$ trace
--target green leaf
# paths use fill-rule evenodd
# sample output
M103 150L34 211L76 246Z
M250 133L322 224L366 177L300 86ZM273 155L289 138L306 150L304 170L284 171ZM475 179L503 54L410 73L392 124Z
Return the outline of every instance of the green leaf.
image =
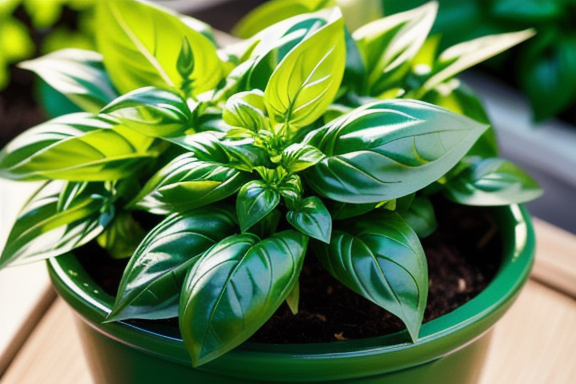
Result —
M121 259L130 257L144 238L146 234L145 230L141 226L132 216L128 211L123 211L118 213L109 226L96 239L99 245L114 259Z
M131 318L156 319L176 317L178 313L178 304L182 285L186 275L206 250L219 241L233 234L237 228L234 217L230 214L232 207L225 206L219 207L210 206L182 213L173 214L162 221L146 236L134 253L127 266L122 277L113 309L106 321L116 321Z
M418 52L424 42L434 22L438 6L436 2L430 2L418 8L386 17L372 22L360 28L352 34L364 59L368 75L369 94L376 96L388 89L396 87L402 80L411 67L411 60Z
M19 64L19 67L33 71L53 88L85 111L96 113L105 105L116 98L118 94L111 82L103 66L102 57L99 53L85 50L69 48L54 52L33 60L26 61Z
M369 212L373 210L377 207L378 203L354 204L350 203L346 203L334 201L330 201L329 209L331 216L333 220L343 220L362 215Z
M273 125L280 124L287 126L289 130L294 131L313 122L319 118L334 98L338 90L343 74L345 63L345 49L344 24L340 11L334 11L331 22L300 43L287 54L272 74L264 93L264 101L270 118Z
M293 314L295 315L299 312L300 290L300 286L299 281L297 281L290 293L286 299L286 302L290 309Z
M485 36L468 41L452 46L441 53L436 64L432 70L429 77L414 97L418 98L439 84L444 82L462 71L498 54L534 36L535 32L529 29L523 31Z
M232 96L227 100L222 116L223 120L228 124L235 127L243 127L255 132L264 129L268 129L268 120L265 114L265 108L262 91L256 90L241 92Z
M306 235L327 243L329 243L332 229L332 222L330 213L319 198L313 196L304 199L292 210L288 211L286 217L289 223L301 232Z
M150 178L133 202L134 206L155 214L166 214L198 208L223 199L233 194L241 188L250 178L249 174L238 170L227 165L211 161L200 160L196 158L194 153L186 153L176 158Z
M254 180L243 185L238 194L236 207L238 218L242 232L247 230L271 212L280 202L280 194L261 180Z
M145 86L153 86L159 88L180 89L185 82L193 81L193 96L215 88L225 74L215 46L207 37L191 28L176 15L167 10L148 3L132 1L98 1L96 24L99 25L96 35L99 51L104 55L104 64L115 86L123 94ZM194 59L194 70L189 78L182 78L177 68L178 59L184 39L188 39Z
M413 341L417 340L426 304L428 289L428 278L426 258L416 234L402 219L397 213L382 210L377 213L345 221L334 231L329 245L317 242L313 243L315 252L326 269L346 286L397 316L405 323Z
M445 195L452 200L466 205L491 206L515 204L528 202L542 195L542 191L537 182L517 166L506 160L498 158L479 159L472 158L468 167L453 178L447 183Z
M151 87L145 87L130 92L116 99L104 107L99 113L109 115L117 119L125 126L147 136L161 138L168 138L182 136L191 128L191 112L185 100L178 94L162 89Z
M22 209L10 233L5 247L0 258L0 268L10 265L22 264L61 255L84 244L98 236L113 218L114 214L114 208L112 204L112 192L102 183L84 183L53 181L43 185Z
M524 24L528 23L532 24L536 22L546 22L553 23L553 20L561 17L564 8L563 5L568 3L568 1L548 0L499 0L490 2L490 14L499 19L503 19L507 21L516 21Z
M197 263L187 276L183 288L180 304L180 330L185 344L192 358L193 366L198 366L218 357L239 345L247 339L267 321L288 296L297 282L302 266L307 245L307 237L295 231L283 231L261 241L252 234L235 235L221 241L208 251Z
M390 100L373 103L359 108L310 133L304 142L317 148L325 154L326 158L304 172L305 179L310 187L318 193L336 201L359 204L376 203L401 197L419 190L443 176L465 155L487 127L470 119L429 104L412 100Z
M131 175L158 155L161 148L154 140L120 125L116 125L100 117L85 113L76 113L57 118L30 129L17 137L0 152L0 177L19 180L63 179L73 181L104 181L120 179Z
M429 199L424 197L416 197L412 202L407 210L400 210L399 213L407 223L417 234L420 238L424 238L432 234L438 227L434 211L434 207Z
M282 158L281 165L288 171L292 173L299 172L312 166L319 162L326 156L315 147L308 145L299 143L295 143L285 148L282 154Z

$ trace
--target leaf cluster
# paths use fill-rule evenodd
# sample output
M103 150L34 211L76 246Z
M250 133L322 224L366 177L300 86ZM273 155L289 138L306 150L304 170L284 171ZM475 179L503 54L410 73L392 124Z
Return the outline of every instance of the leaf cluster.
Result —
M316 257L344 285L401 318L412 341L417 341L426 303L428 284L426 260L419 238L431 234L436 226L430 194L440 194L461 204L485 205L521 203L542 193L534 181L518 167L497 157L493 135L481 104L471 91L452 77L459 71L532 35L526 31L467 43L436 54L437 41L426 38L437 9L435 2L402 14L376 20L350 34L338 7L323 8L301 13L267 27L233 46L219 47L209 25L141 1L100 1L97 8L98 51L65 50L22 64L42 77L85 112L64 115L32 128L8 144L0 154L0 176L16 180L47 180L21 212L0 258L0 266L57 256L94 239L115 258L130 257L109 320L179 318L181 333L194 365L202 365L246 341L286 300L294 313L298 306L298 281L305 257ZM159 223L147 233L133 216L135 209L159 216ZM315 254L307 256L308 244Z

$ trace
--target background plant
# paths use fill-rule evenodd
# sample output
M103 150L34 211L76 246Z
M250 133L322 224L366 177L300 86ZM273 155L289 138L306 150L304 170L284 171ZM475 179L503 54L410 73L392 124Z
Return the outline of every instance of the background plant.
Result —
M130 257L108 322L132 318L159 319L178 316L181 333L194 365L202 365L244 342L286 301L294 313L298 310L298 279L309 245L326 269L352 290L390 311L405 322L410 340L417 341L426 301L428 285L426 259L419 240L437 228L430 196L437 193L464 205L493 205L517 203L533 199L542 193L534 181L516 166L497 156L493 134L479 100L453 76L462 70L533 35L527 31L483 38L438 52L438 39L427 37L437 11L436 3L371 23L350 34L338 8L322 9L283 20L230 47L220 48L207 24L143 2L99 1L96 14L98 52L68 48L20 65L35 72L84 112L66 114L27 130L0 152L0 176L21 181L47 181L24 208L10 234L0 260L0 267L61 255L94 239L115 258ZM136 221L135 210L158 216L151 231L144 230L150 223Z

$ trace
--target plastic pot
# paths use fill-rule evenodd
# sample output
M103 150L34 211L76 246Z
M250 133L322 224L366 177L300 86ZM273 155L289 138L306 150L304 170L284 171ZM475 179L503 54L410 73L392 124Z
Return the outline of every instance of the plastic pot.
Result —
M534 233L528 214L522 206L513 205L507 207L491 208L499 226L504 246L502 263L494 279L484 291L463 306L422 326L419 341L414 344L405 342L406 336L402 332L381 337L350 341L337 341L323 344L281 345L246 343L221 357L196 369L192 368L189 357L177 330L170 328L133 321L101 324L114 302L87 274L72 253L48 261L49 272L56 290L77 311L81 339L96 383L212 383L297 382L362 383L454 383L463 384L477 382L489 342L491 328L500 319L516 298L529 275L534 255Z

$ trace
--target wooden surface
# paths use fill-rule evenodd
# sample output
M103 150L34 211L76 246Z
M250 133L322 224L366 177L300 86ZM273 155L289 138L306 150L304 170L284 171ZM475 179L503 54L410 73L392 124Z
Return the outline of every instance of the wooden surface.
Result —
M570 295L576 283L576 268L573 268L576 256L576 237L536 219L535 224L538 242L535 271L516 303L496 326L482 378L479 384L576 384L576 300ZM0 384L94 384L88 372L79 341L74 331L74 314L61 299L57 299L42 319L0 380Z

